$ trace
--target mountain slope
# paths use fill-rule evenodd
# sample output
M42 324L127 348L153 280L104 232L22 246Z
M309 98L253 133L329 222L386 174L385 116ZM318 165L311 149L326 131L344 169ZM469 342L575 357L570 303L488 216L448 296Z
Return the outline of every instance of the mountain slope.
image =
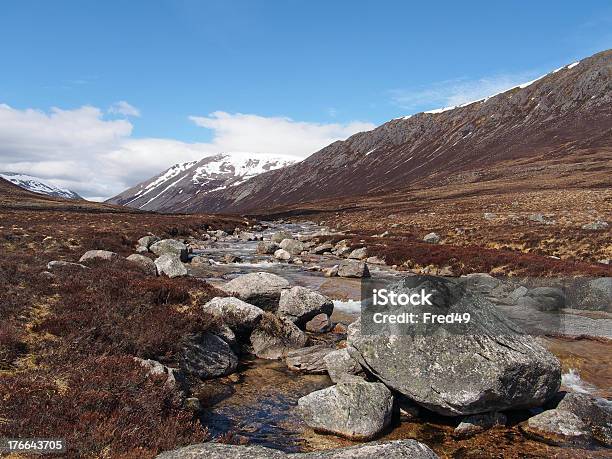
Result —
M295 159L288 157L243 153L224 153L204 158L199 161L188 162L174 165L159 175L137 185L108 200L107 202L124 205L144 210L167 211L173 211L187 203L201 203L206 206L207 195L211 192L230 188L238 185L259 174L281 168L294 163Z
M468 105L395 119L371 131L355 134L345 141L334 142L301 162L285 168L260 175L240 185L210 193L205 201L185 201L174 207L174 211L257 212L276 207L333 198L343 198L403 189L448 181L478 181L477 171L511 160L533 158L529 166L535 181L538 176L538 160L577 155L587 149L595 150L612 144L612 51L605 51L551 73L533 82Z
M69 199L83 199L78 194L70 190L58 187L37 177L24 174L9 172L0 172L0 177L20 187L29 191L55 197L59 197Z

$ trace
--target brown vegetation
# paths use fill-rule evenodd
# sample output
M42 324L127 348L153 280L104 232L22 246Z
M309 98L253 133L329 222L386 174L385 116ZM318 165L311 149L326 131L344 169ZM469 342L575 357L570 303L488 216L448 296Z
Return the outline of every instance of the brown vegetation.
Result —
M45 273L47 261L58 259L76 262L85 250L97 248L116 251L124 256L133 252L135 241L149 231L163 237L194 235L208 228L232 229L243 222L242 218L203 216L168 216L140 213L79 212L74 210L35 210L0 208L0 401L0 437L62 437L67 439L69 457L152 457L163 450L204 440L208 434L191 411L185 409L177 391L164 384L164 378L149 376L133 357L152 358L172 366L182 339L191 333L203 331L216 325L211 318L203 314L198 304L219 293L206 282L191 278L174 279L149 277L136 266L123 260L88 263L89 269L75 268L54 269L53 274Z

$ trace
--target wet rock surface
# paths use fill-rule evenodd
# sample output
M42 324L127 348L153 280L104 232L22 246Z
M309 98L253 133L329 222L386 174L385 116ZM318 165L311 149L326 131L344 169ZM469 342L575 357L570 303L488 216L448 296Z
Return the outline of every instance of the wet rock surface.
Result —
M183 344L180 354L179 361L180 368L186 373L197 377L201 379L209 379L227 375L234 372L238 365L238 357L236 356L228 343L217 335L210 333L205 333L187 338Z
M263 317L256 329L252 333L250 339L254 354L259 358L268 359L279 359L284 357L289 351L305 347L308 340L306 334L299 329L293 322L285 318L279 318L269 315Z

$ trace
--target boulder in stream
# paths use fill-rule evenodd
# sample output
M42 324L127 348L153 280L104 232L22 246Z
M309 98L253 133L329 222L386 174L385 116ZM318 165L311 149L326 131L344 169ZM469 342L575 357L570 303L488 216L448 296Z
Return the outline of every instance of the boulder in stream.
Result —
M262 241L258 243L256 251L259 254L274 254L274 253L279 247L277 243L270 241Z
M298 400L298 408L307 425L316 431L330 433L357 440L370 440L379 434L387 427L391 420L393 405L393 396L391 392L383 383L355 382L340 383L328 388L310 393Z
M187 246L183 243L179 241L172 239L165 239L152 244L149 248L150 251L159 256L164 255L173 255L178 258L183 262L188 262L188 250Z
M354 278L365 278L370 277L370 273L368 267L366 263L351 260L349 261L343 261L339 266L337 274L341 277Z
M328 355L335 350L325 345L317 345L290 351L287 353L285 361L289 369L293 371L310 374L325 374L327 370L324 359Z
M280 243L281 242L285 239L290 239L294 238L292 234L286 231L281 231L274 233L271 238L271 241L276 243Z
M289 288L289 282L285 279L275 274L264 272L256 272L242 275L218 287L229 295L237 297L246 302L257 306L265 310L271 310L273 311L277 309L282 289Z
M333 301L321 294L301 286L295 286L290 289L286 289L282 290L276 314L280 317L285 317L293 322L300 328L304 327L306 323L317 315L323 313L328 315L332 314L334 307Z
M265 314L260 322L251 335L250 339L254 354L260 358L274 360L279 359L287 355L289 351L302 348L307 345L308 337L294 323L287 319L283 318L279 318L271 314Z
M215 297L202 307L204 311L209 313L215 317L221 320L237 333L249 332L255 328L263 316L264 312L261 308L245 302L236 297Z
M285 250L289 252L290 254L294 255L298 255L305 250L304 243L294 239L284 239L279 245L280 248Z
M189 273L183 263L175 255L165 254L155 259L154 264L156 265L157 271L160 275L164 274L171 278L185 276Z
M446 327L435 324L425 327L411 325L403 330L410 330L410 335L387 332L361 334L361 318L349 326L348 352L370 373L389 387L430 410L446 416L466 415L540 406L556 394L560 386L561 368L558 359L538 343L535 338L526 335L487 300L466 290L444 290L452 281L436 277L424 282L418 278L407 278L386 288L397 293L412 293L426 287L439 293L429 311L447 314L466 310L471 312L471 320L465 324L453 324ZM447 292L452 298L445 297L441 292ZM418 308L411 311L421 314Z
M180 368L186 373L197 377L201 379L209 379L227 375L235 372L238 364L238 359L227 342L218 336L209 332L188 337L182 345L178 359Z
M148 274L153 276L157 275L157 268L154 261L150 258L146 256L139 254L132 254L126 258L126 260L140 267L144 271Z

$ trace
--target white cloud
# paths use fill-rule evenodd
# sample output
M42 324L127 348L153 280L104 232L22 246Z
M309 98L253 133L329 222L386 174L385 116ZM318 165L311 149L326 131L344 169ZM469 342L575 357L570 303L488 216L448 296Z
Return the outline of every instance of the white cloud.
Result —
M329 144L337 140L345 138L357 132L373 129L374 125L370 123L360 122L352 122L345 124L334 123L328 124L295 121L285 117L265 117L256 115L239 113L231 114L217 110L206 117L194 116L189 117L196 125L214 130L214 138L212 143L218 151L246 151L258 153L286 154L303 158Z
M100 109L87 106L71 110L52 109L48 112L29 109L21 110L0 104L0 171L21 172L41 177L61 187L69 188L86 197L110 197L178 162L190 161L221 152L244 151L256 153L285 154L303 158L334 141L345 138L359 131L373 129L373 124L360 122L324 124L294 121L289 118L215 112L207 116L194 116L189 118L198 125L213 131L212 141L204 143L190 143L172 139L151 138L139 139L131 137L133 124L128 120L106 119Z
M433 109L441 107L451 107L482 99L489 96L508 90L532 79L533 73L525 73L484 77L476 80L460 79L441 81L428 86L414 89L399 89L390 91L392 102L406 110L419 111Z
M108 108L108 113L113 114L136 117L140 117L140 110L127 102L122 100L114 103Z

